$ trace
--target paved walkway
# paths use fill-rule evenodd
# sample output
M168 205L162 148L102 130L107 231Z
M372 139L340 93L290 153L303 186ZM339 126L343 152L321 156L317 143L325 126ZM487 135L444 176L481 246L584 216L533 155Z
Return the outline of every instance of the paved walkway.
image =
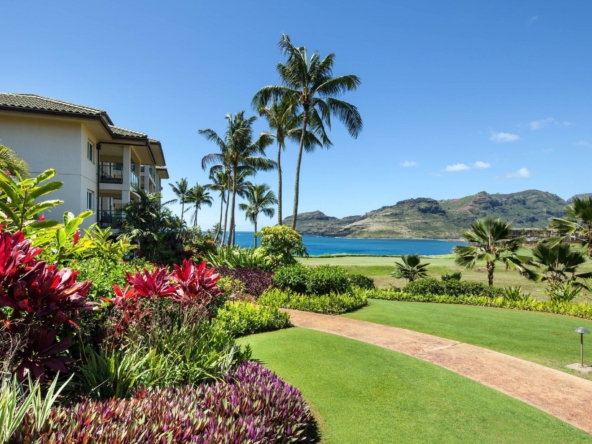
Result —
M524 360L479 347L414 331L347 318L292 310L284 310L290 313L292 325L337 335L376 345L412 356L448 369L527 403L583 430L592 434L592 381L587 380Z

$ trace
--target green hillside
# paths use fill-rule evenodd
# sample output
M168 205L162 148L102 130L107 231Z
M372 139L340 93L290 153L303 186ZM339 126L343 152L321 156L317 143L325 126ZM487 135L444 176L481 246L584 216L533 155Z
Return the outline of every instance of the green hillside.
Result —
M297 229L301 234L336 237L415 238L451 239L460 237L462 230L468 228L475 219L490 216L511 221L516 228L543 227L547 225L549 217L562 216L567 202L555 194L534 190L529 190L510 194L490 194L483 192L462 198L438 201L430 198L419 198L400 201L396 205L388 206L369 212L362 216L351 216L340 219L328 216L318 211L298 215ZM290 224L292 217L284 218L284 224Z

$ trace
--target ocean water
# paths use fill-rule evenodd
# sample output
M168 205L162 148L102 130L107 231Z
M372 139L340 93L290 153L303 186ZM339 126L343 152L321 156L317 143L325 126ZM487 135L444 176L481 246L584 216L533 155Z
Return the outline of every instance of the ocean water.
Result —
M441 255L451 253L454 246L461 245L467 245L462 242L456 241L413 239L372 239L350 238L337 238L313 236L303 236L303 240L310 255L335 254L391 255L411 254L430 255ZM253 232L236 232L236 243L243 247L253 247Z

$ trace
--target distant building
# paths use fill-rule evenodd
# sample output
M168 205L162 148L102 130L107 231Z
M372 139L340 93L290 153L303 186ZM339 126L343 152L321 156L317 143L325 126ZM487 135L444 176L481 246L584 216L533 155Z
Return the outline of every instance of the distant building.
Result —
M32 94L0 93L0 143L11 148L29 163L31 175L36 175L50 168L57 170L57 180L65 183L63 187L52 194L52 198L61 199L65 202L54 209L50 217L59 220L65 210L77 214L89 209L95 211L96 217L87 219L85 226L97 222L101 227L111 226L116 229L124 217L123 208L130 200L139 198L133 188L139 188L154 192L161 191L161 181L169 178L161 142L150 138L146 134L117 127L105 111Z

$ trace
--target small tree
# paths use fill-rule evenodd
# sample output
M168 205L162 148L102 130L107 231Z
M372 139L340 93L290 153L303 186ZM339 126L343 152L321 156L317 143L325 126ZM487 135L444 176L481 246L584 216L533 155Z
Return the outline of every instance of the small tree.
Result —
M472 269L476 265L477 261L485 261L488 274L488 280L489 286L493 286L493 281L496 261L501 261L505 263L507 268L515 268L522 272L524 271L522 264L529 259L516 254L523 243L523 238L512 239L510 230L511 224L500 219L494 219L489 217L475 221L471 226L471 229L463 232L463 237L472 245L466 246L456 246L453 251L456 255L455 262L459 265Z
M558 230L561 237L549 240L552 245L562 241L566 236L574 236L587 251L588 256L592 258L592 197L575 197L572 204L566 207L566 218L551 218L551 222L550 227Z
M427 277L427 271L426 269L429 265L429 263L422 264L420 256L416 254L412 255L403 255L401 258L403 263L395 262L397 269L390 275L400 279L403 278L410 282Z
M262 235L261 243L261 247L272 259L274 266L293 264L296 263L294 256L308 256L305 245L302 240L302 236L294 230L284 225L280 226L265 227L255 235Z
M239 209L245 212L246 219L252 222L254 226L254 247L257 248L257 225L258 217L260 213L270 218L274 216L275 211L273 205L277 204L278 202L273 192L269 190L269 186L265 184L258 185L252 185L247 188L246 195L248 202L248 204L243 203L239 204Z
M570 281L574 281L579 278L584 279L592 277L592 272L577 273L578 267L586 262L585 254L579 251L573 250L569 244L563 243L551 245L545 242L539 242L536 247L532 249L533 259L529 262L536 268L535 270L529 269L525 270L525 275L529 278L536 281L546 281L552 287L556 287Z

